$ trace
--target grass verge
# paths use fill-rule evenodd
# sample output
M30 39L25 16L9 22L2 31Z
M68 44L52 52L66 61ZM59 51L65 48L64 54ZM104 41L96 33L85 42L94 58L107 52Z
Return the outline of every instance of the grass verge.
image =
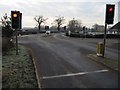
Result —
M16 55L15 48L15 47L6 52L3 52L2 63L2 88L38 88L37 79L36 80L35 69L29 53L28 54L28 50L25 47L20 45L19 48L19 55Z
M118 68L118 62L119 64L118 60L114 60L109 57L110 56L106 56L103 58L104 57L99 57L95 54L89 54L88 57L93 60L103 65L107 66L107 67L116 71L120 70Z

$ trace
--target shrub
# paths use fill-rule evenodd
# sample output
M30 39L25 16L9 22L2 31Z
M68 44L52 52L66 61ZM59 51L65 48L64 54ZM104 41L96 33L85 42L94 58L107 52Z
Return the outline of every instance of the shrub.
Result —
M13 35L13 31L14 33L13 29L12 29L8 26L4 27L2 27L2 37L12 37Z

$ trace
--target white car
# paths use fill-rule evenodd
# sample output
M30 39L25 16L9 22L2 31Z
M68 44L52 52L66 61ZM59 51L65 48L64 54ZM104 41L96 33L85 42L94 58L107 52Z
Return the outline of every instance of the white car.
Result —
M45 33L50 35L51 31L49 30L45 32Z

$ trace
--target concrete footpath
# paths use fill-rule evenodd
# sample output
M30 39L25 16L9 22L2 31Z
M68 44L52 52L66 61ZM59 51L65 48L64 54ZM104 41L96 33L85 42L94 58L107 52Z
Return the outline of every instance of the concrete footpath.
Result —
M119 71L118 67L118 63L120 63L118 60L111 59L111 57L109 56L102 57L98 56L95 54L89 54L88 57L94 61L99 63L109 68L110 69L114 70L115 71Z

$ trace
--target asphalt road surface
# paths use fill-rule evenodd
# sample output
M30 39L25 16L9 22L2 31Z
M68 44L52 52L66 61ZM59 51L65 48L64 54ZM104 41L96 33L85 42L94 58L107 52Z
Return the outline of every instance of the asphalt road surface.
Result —
M117 88L118 86L118 74L101 65L100 65L95 62L91 60L86 56L89 54L96 54L97 44L98 41L102 41L102 39L93 39L73 38L67 37L62 33L56 33L58 34L53 34L49 36L48 36L41 34L30 35L22 36L19 37L19 43L24 45L31 49L33 55L37 70L41 88ZM117 40L107 40L108 44L108 46L106 49L106 54L110 55L113 58L117 60L118 56L118 52L116 48L110 48L111 43L117 43Z

